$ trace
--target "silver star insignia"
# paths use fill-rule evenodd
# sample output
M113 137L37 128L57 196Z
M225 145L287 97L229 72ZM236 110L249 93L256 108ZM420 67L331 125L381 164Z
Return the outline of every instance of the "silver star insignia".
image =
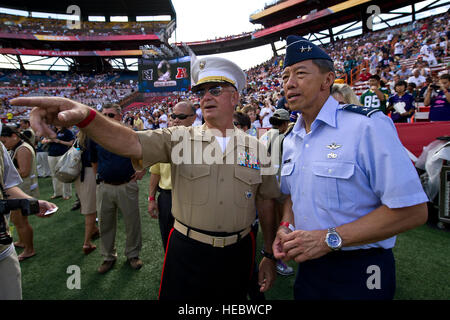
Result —
M302 46L301 49L300 47L302 54L306 49L308 48L306 48Z
M330 150L335 150L341 147L343 145L339 145L334 142L333 143L327 146L327 148L332 149Z
M309 44L307 50L308 48L308 52L312 51L312 47L310 47Z

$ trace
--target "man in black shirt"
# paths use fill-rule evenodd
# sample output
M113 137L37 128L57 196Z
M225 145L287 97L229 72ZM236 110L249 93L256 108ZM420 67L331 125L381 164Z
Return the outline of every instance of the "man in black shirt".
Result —
M282 97L277 101L276 109L287 109L286 103L286 99L284 90L282 89L280 92L280 93Z

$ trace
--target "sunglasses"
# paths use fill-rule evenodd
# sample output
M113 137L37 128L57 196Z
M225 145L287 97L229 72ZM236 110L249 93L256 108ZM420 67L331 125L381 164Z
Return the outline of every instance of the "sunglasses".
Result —
M216 97L221 95L224 90L226 87L219 86L215 86L205 90L207 89L200 89L195 92L198 98L202 99L205 95L207 90L211 95L212 95Z
M186 118L195 115L193 114L188 114L190 115L182 114L173 114L172 112L171 117L173 119L177 119L177 118L181 120L187 119Z
M233 122L234 126L238 127L236 126L240 126L240 123L238 121L235 121Z
M117 115L113 113L105 113L102 115L107 116L111 118L113 118Z

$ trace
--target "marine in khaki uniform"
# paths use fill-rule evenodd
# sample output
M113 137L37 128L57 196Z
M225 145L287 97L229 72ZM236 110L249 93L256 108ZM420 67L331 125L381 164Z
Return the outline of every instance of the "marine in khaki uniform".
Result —
M245 300L255 260L254 253L255 240L250 230L257 208L263 234L265 254L259 266L259 281L263 292L271 288L276 275L271 245L274 238L275 222L273 212L273 200L280 196L279 188L273 171L266 158L267 154L262 144L233 126L233 112L239 101L239 91L245 87L245 74L237 65L225 59L214 57L207 57L196 61L191 72L195 85L193 89L200 99L200 104L206 125L196 128L172 128L143 132L135 132L97 114L95 110L77 102L62 98L50 97L16 98L10 104L34 106L31 115L31 122L38 135L55 136L46 123L70 125L75 124L106 149L132 159L137 170L159 162L170 162L173 186L173 214L176 221L169 237L160 290L160 299L220 300L227 299Z

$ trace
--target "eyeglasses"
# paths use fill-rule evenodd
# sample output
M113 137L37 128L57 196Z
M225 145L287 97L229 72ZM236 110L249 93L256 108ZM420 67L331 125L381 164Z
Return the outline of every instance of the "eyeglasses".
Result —
M107 116L111 118L113 118L117 115L113 113L105 113L102 115Z
M177 119L177 118L181 120L187 119L186 118L195 115L193 114L188 114L190 115L182 114L175 114L173 113L170 115L172 119Z
M227 87L219 86L214 86L207 89L207 90L210 94L216 97L221 95L224 90ZM206 93L206 89L200 89L195 92L198 98L202 99L204 97Z

